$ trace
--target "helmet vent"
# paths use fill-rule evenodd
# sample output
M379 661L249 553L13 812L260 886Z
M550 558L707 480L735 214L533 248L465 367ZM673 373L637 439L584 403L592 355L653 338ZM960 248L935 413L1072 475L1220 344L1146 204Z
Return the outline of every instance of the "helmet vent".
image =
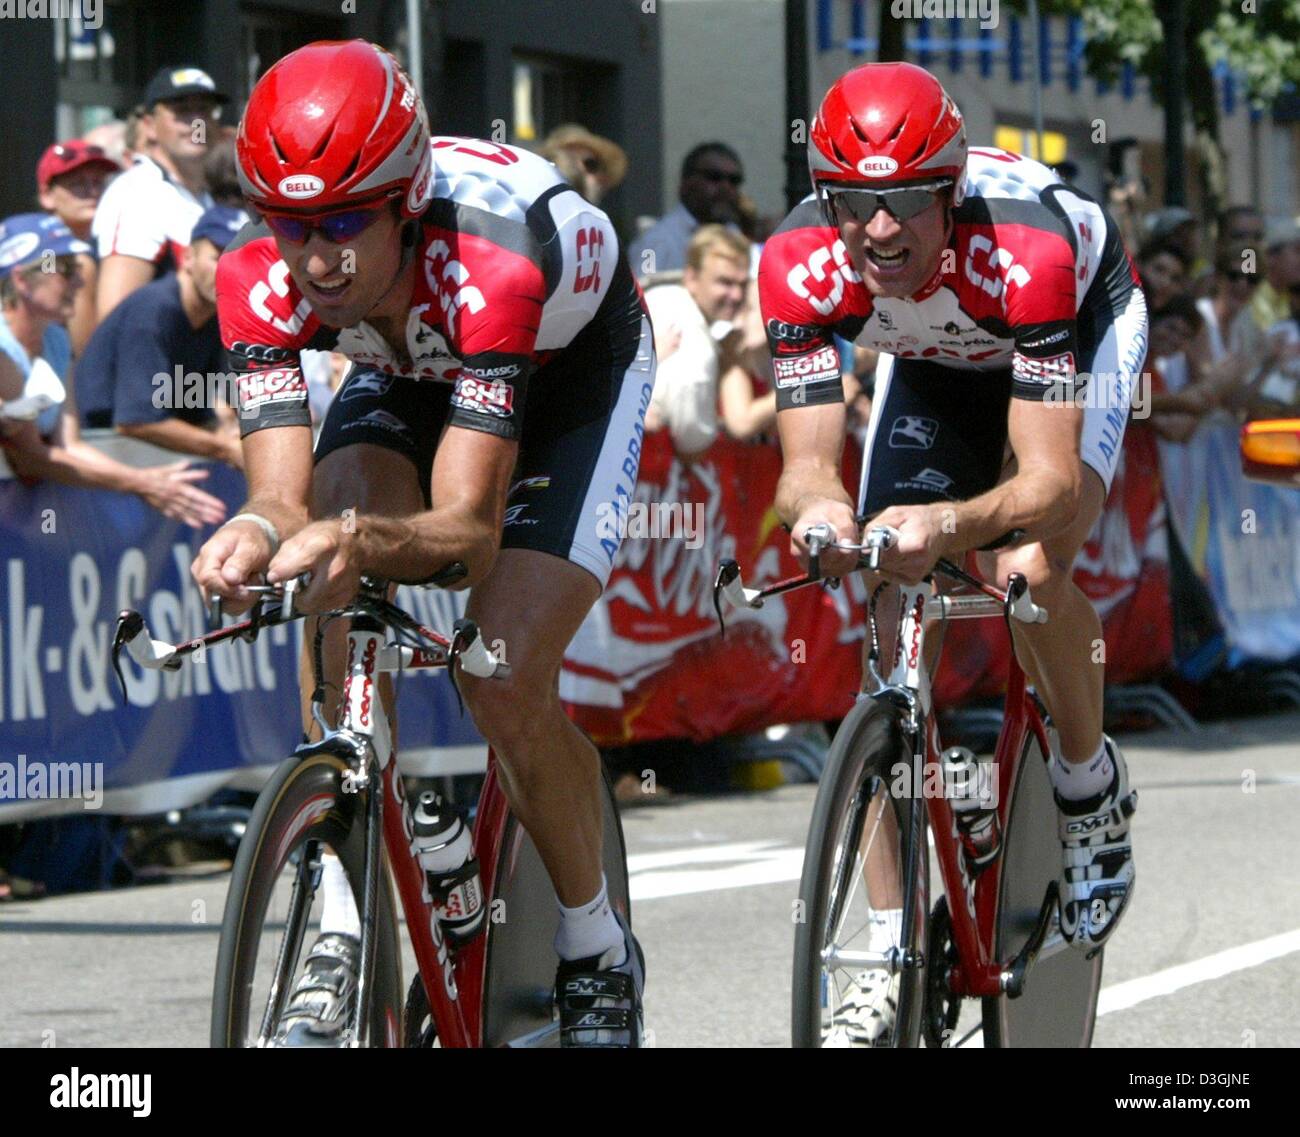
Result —
M356 171L359 165L361 156L360 149L353 156L349 164L337 180L337 185L345 185Z
M271 143L274 149L276 158L279 163L283 165L288 165L288 160L283 151L273 130L268 132Z
M329 131L323 136L315 149L309 157L308 162L314 162L320 159L326 152L333 137L335 130L333 124Z

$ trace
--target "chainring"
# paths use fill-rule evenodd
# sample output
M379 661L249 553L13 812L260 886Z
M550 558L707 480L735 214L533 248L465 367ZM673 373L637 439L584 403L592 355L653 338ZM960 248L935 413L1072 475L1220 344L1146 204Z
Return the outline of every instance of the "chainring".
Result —
M952 937L952 929L946 897L941 897L929 917L928 936L930 963L926 970L926 986L923 1013L923 1034L927 1047L942 1048L951 1044L961 1010L962 998L948 990L948 973L958 960L958 952Z

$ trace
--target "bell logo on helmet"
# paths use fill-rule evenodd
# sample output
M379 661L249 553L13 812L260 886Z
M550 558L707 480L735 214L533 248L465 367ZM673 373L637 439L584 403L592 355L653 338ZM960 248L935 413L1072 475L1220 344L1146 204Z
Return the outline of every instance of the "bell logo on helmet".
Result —
M893 157L884 156L866 157L859 161L856 168L861 175L872 178L887 177L897 172L899 164Z
M285 197L293 199L309 199L317 196L325 190L325 182L320 178L313 175L292 175L281 180L278 186L278 192Z

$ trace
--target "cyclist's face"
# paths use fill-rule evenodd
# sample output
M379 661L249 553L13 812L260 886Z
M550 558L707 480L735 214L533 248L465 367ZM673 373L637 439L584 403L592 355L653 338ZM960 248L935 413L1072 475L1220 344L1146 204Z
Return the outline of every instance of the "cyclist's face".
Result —
M948 242L949 229L943 194L937 194L933 203L906 221L899 221L884 209L878 209L869 221L863 222L838 211L839 230L853 268L862 275L865 286L873 296L910 297L928 283L940 266L941 255Z
M343 242L332 242L319 228L313 229L303 245L295 245L273 233L280 254L288 265L293 280L302 291L316 316L328 326L338 328L354 326L372 314L394 284L401 258L400 223L395 208L390 206L375 211L375 220L355 236Z

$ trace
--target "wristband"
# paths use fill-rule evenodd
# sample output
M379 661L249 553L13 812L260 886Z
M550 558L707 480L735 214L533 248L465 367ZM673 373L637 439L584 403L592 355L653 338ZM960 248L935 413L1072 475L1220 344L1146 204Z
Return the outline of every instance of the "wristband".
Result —
M273 556L278 552L281 542L278 530L274 524L263 516L249 512L241 512L223 524L223 528L239 521L250 521L261 528L271 543Z

